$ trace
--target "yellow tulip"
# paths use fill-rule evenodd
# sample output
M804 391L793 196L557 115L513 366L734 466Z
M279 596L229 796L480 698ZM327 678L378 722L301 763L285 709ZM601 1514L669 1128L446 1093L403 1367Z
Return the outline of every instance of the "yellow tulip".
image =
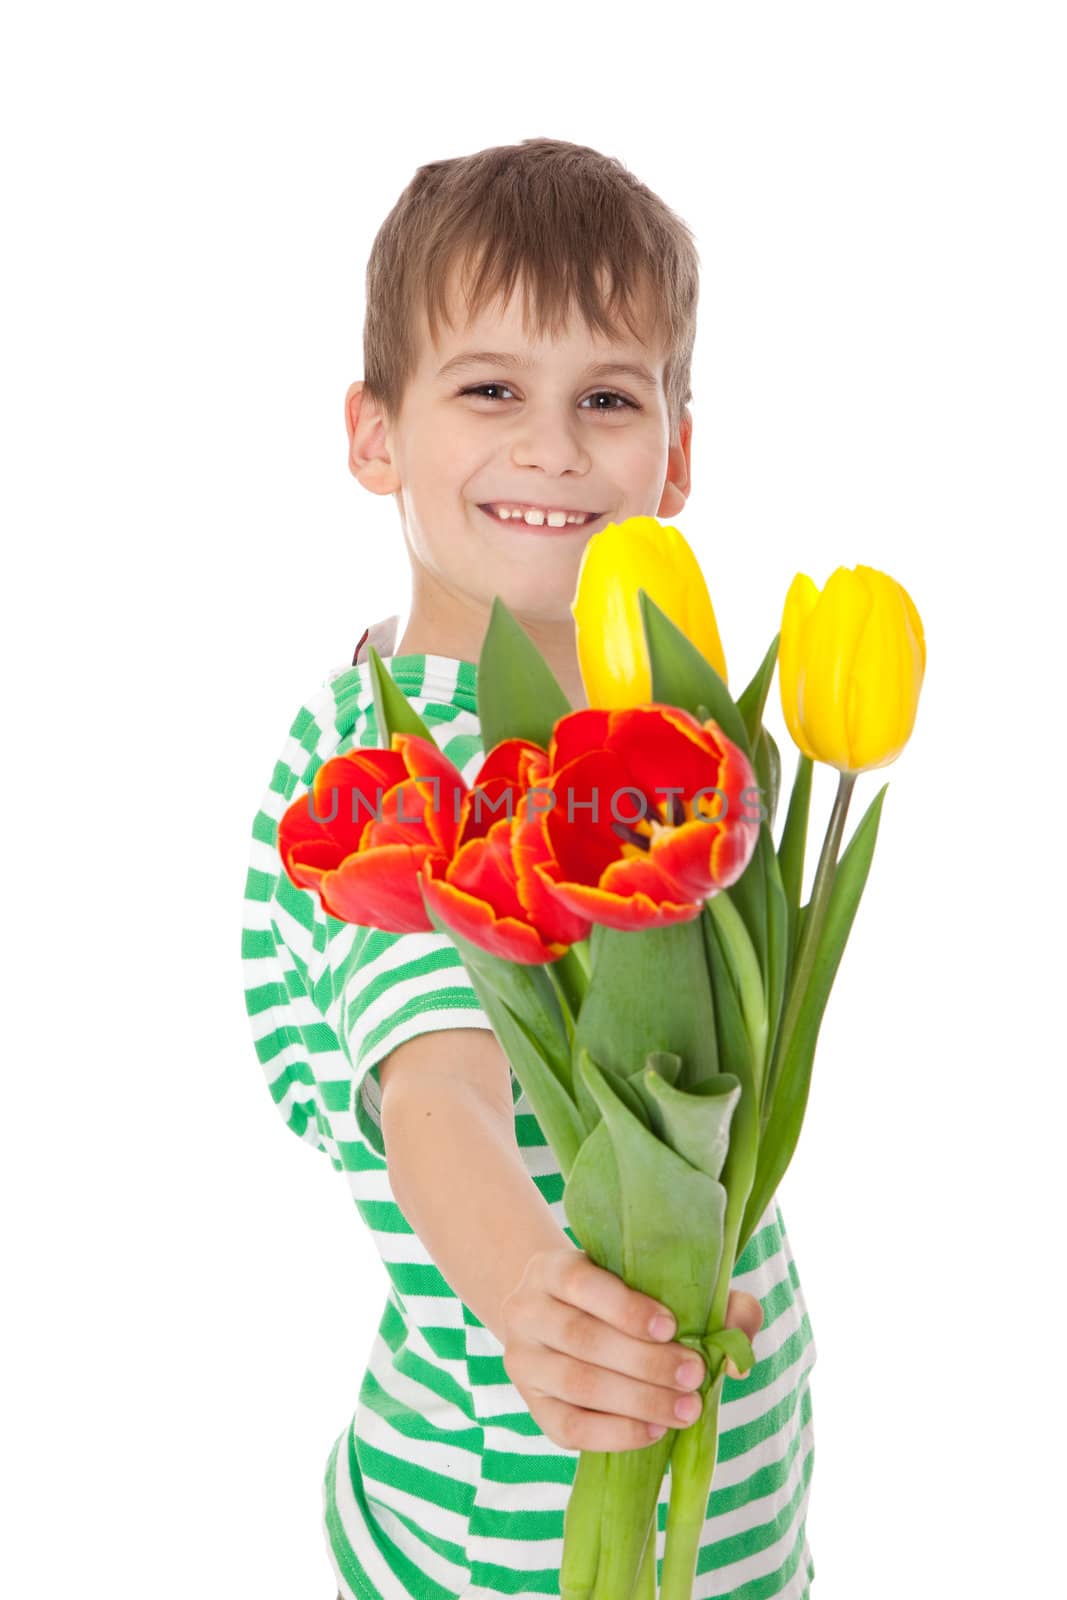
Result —
M869 566L859 565L854 569L836 568L821 593L809 577L797 573L787 594L782 619L778 657L782 706L789 733L804 755L842 771L855 773L882 767L895 760L912 734L925 668L925 644L922 620L907 591L891 577Z
M583 551L572 612L575 621L579 667L590 707L620 709L651 701L651 676L637 592L641 588L687 637L726 682L726 663L707 586L693 551L679 531L648 515L610 524L590 538Z

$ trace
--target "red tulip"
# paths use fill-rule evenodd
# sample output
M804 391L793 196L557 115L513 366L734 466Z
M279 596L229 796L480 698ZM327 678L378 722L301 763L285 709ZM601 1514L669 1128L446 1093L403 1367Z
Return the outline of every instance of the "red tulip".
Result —
M520 897L517 869L511 848L517 827L503 818L492 823L487 835L471 838L449 863L438 857L426 858L421 877L426 901L457 934L492 954L524 964L549 963L565 953L567 947L590 932L589 920L572 912L546 894L538 900L538 914L532 916Z
M564 953L571 943L588 935L589 920L573 914L540 888L531 906L523 903L513 849L529 773L543 771L547 753L538 745L518 738L502 741L488 755L464 801L456 850L450 860L427 859L422 876L425 901L451 928L477 946L503 958L529 964L550 962Z
M532 759L545 760L542 748L520 738L502 741L486 756L471 788L436 744L416 735L395 733L391 750L357 748L322 763L308 792L289 807L279 823L278 848L286 873L296 885L316 891L325 910L336 918L393 932L432 931L419 883L419 869L431 861L442 868L467 844L488 833L496 819L513 817L524 783L524 774Z
M324 910L338 919L395 932L430 930L418 883L418 869L431 854L447 857L456 842L462 798L467 789L458 770L431 740L397 733L391 750L356 748L321 764L308 792L289 807L279 823L278 848L284 868L294 884L317 891Z
M617 710L590 708L568 714L556 724L545 762L527 766L528 781L545 792L527 791L515 851L525 903L535 906L536 884L576 915L623 930L694 920L706 899L735 882L747 867L759 836L758 788L746 755L710 720L702 725L691 713L669 706L653 704Z

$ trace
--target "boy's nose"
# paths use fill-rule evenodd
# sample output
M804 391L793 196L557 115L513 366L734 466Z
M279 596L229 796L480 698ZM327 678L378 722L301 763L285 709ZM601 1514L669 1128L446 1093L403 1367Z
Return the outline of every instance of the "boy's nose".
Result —
M587 471L590 465L589 453L579 435L578 424L563 418L543 416L536 419L526 417L519 425L512 447L512 460L517 467L538 467L548 478L559 478L566 472L579 473Z

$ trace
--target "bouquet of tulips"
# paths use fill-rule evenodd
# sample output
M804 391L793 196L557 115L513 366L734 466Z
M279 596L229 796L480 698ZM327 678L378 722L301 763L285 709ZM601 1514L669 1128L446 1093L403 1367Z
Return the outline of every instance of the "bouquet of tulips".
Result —
M755 1359L744 1330L723 1327L733 1269L788 1167L799 1137L822 1015L868 874L886 785L877 793L841 854L844 821L857 774L892 762L911 735L926 661L922 624L908 593L892 578L867 566L835 571L822 592L800 573L789 587L779 632L741 696L732 699L711 600L693 553L678 531L646 516L606 527L585 545L573 609L586 706L574 711L538 650L498 598L478 661L477 694L484 760L468 787L372 650L369 657L381 749L357 748L325 762L278 827L282 862L295 884L314 890L331 916L393 932L436 929L449 935L560 1165L567 1219L590 1259L672 1309L679 1334L706 1362L700 1419L639 1450L581 1453L565 1517L560 1600L656 1600L656 1506L668 1464L671 1478L660 1600L689 1600L716 1462L719 1402L728 1358L744 1373ZM762 718L776 659L785 721L800 753L780 843L773 838L781 758ZM814 761L837 768L839 785L807 904L800 904Z

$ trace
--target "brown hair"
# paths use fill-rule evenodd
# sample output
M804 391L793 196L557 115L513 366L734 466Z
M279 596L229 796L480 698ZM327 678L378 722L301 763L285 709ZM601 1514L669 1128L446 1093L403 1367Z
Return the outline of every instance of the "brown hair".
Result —
M699 264L692 234L683 221L616 159L585 146L542 137L420 166L376 235L367 265L363 384L389 417L398 415L404 391L417 365L418 310L422 307L434 340L441 320L451 326L446 301L450 269L460 263L466 283L473 266L477 272L466 296L472 314L500 294L507 299L518 277L523 281L524 324L529 329L529 297L532 289L538 337L550 326L559 332L574 299L588 327L610 337L617 334L619 312L634 337L642 337L633 316L642 289L649 288L655 327L667 351L664 379L672 439L676 439L682 411L691 397L690 374L695 333ZM605 304L602 295L601 269L611 289Z

